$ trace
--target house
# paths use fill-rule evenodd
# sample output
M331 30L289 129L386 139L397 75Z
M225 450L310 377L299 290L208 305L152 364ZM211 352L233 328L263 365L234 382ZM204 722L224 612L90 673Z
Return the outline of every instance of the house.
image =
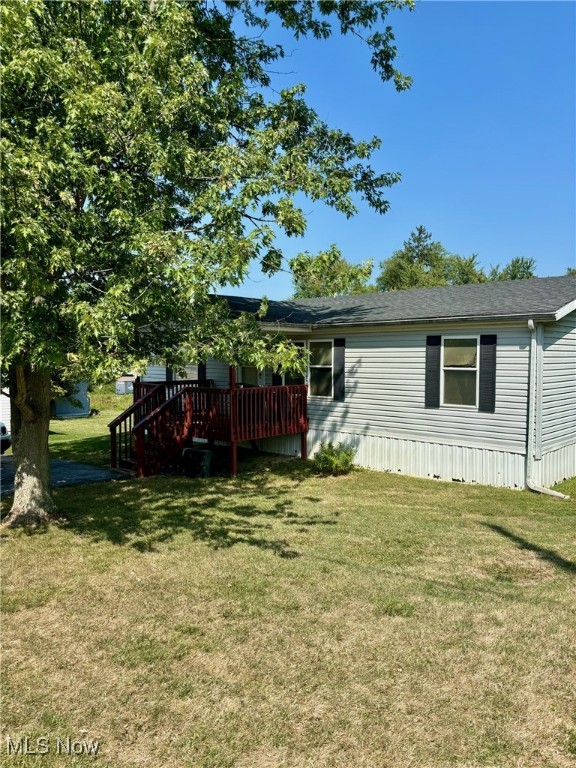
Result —
M355 446L357 464L372 469L418 476L513 488L550 486L576 474L576 276L566 276L293 301L271 301L262 323L267 330L285 333L310 351L306 379L243 367L234 372L234 380L268 388L282 384L294 386L308 384L306 452L313 454L323 442L339 442ZM300 434L292 433L260 438L256 442L261 450L294 455L303 450ZM202 375L223 391L230 386L230 370L225 362L208 359ZM260 303L257 299L227 297L232 312L257 312Z
M115 384L115 394L133 394L134 382L136 377L133 375L125 375L117 378Z

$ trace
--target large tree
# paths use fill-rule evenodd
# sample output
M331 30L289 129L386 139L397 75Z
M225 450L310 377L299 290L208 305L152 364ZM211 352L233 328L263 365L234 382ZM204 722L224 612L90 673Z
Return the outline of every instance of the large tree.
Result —
M376 289L368 283L373 269L373 260L367 260L357 264L350 263L344 258L335 244L330 248L315 255L305 252L299 254L289 261L294 284L294 298L305 298L324 297L372 292Z
M48 441L50 382L55 372L68 378L111 375L122 369L142 367L153 356L164 356L172 366L209 354L259 365L295 364L297 351L276 339L263 338L248 317L224 323L225 310L209 296L227 283L240 284L253 258L270 274L280 267L282 254L275 244L275 232L303 235L307 220L295 200L298 194L323 202L348 216L355 212L353 198L362 198L379 213L387 209L384 191L399 178L395 173L376 173L368 161L379 140L360 141L325 124L305 101L302 84L278 92L271 88L270 70L283 55L282 47L264 41L269 18L275 17L296 36L311 35L322 40L334 32L361 36L369 47L373 69L403 91L410 81L394 68L394 36L385 22L390 9L413 5L409 0L375 2L324 0L229 0L198 2L179 0L6 0L2 5L2 204L3 310L2 371L10 379L16 473L11 523L37 521L53 512L49 478Z

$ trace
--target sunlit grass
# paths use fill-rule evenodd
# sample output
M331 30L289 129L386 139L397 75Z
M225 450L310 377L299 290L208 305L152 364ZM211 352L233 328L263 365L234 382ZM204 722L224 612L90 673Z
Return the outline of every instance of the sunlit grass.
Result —
M43 756L42 766L134 766L214 768L476 768L569 768L575 759L576 503L520 492L436 482L363 471L339 478L317 478L307 462L261 458L245 464L240 478L199 480L168 476L62 489L56 493L62 523L32 532L4 531L3 732L11 736L93 738L100 740L99 758ZM68 422L51 437L56 451L97 458L107 414L92 420ZM8 765L28 766L41 758L10 757Z

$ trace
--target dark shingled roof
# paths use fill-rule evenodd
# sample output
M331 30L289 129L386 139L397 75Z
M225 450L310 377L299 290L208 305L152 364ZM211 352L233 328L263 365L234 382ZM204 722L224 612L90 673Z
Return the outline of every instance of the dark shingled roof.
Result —
M568 276L426 288L401 291L287 301L269 301L269 309L262 322L284 325L301 325L318 327L346 325L366 325L439 320L515 319L556 320L558 312L572 302L576 302L576 276ZM245 311L255 313L261 304L259 299L228 296L226 298L233 313Z

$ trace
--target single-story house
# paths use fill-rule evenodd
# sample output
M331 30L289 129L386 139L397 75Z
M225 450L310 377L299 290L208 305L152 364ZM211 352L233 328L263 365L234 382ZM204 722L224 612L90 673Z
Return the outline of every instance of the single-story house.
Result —
M244 366L237 369L236 380L254 386L306 383L308 387L308 454L313 454L323 442L338 442L356 447L356 463L374 470L520 489L529 486L550 486L576 474L576 275L292 301L271 301L262 325L270 331L281 331L310 350L309 365L305 379ZM286 435L258 440L259 449L296 456L300 449L299 435ZM211 358L202 365L201 378L212 380L216 387L229 387L229 366ZM227 296L232 312L257 312L260 300ZM168 378L161 366L151 372L156 381Z

